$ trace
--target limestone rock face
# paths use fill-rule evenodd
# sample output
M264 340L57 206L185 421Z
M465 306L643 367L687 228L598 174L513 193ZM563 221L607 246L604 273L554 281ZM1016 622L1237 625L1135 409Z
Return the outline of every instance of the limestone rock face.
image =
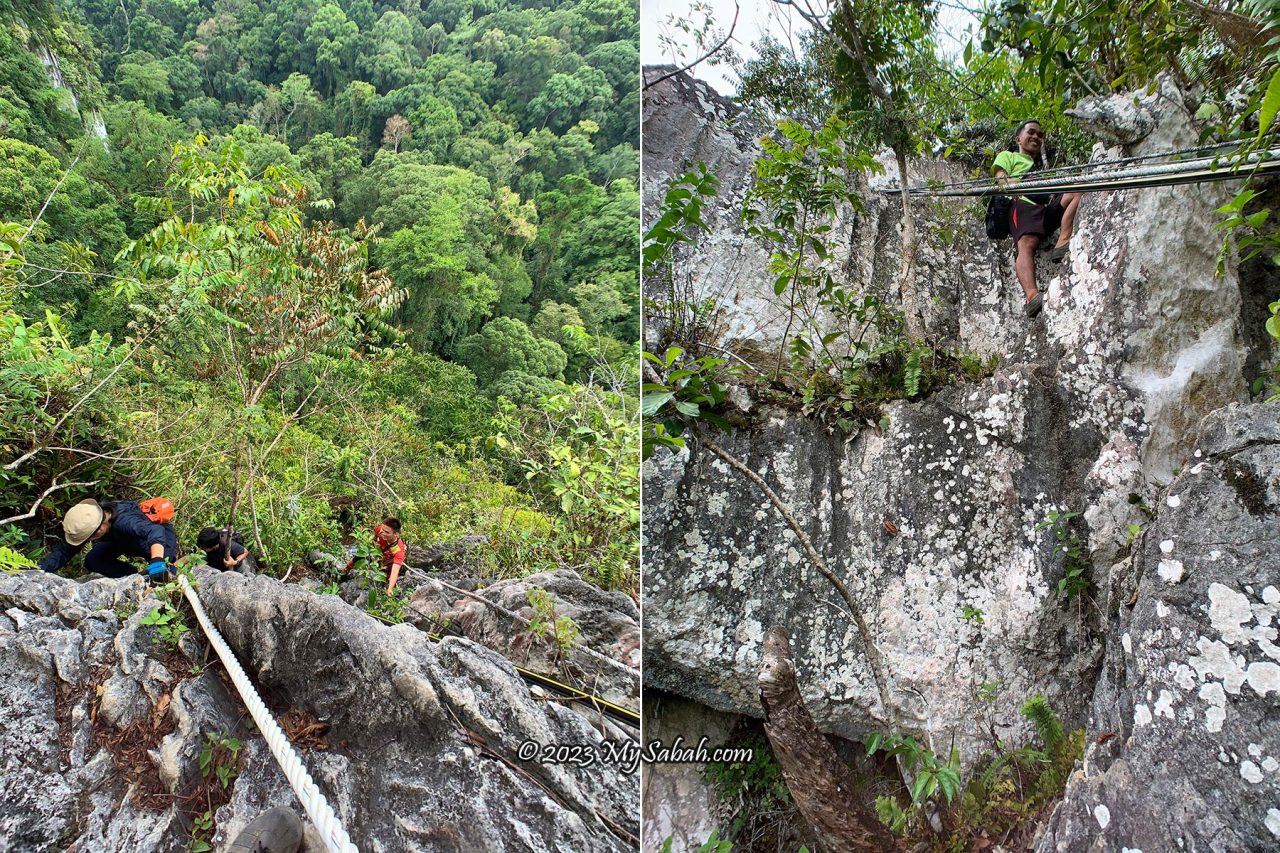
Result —
M585 719L561 706L535 699L506 659L470 641L455 637L436 644L411 625L384 626L338 599L266 578L200 570L200 595L207 610L276 714L295 709L327 724L326 745L303 759L361 850L632 850L638 829L638 778L604 762L585 771L520 758L522 741L593 746L601 737ZM155 605L136 578L78 583L39 572L0 578L0 742L0 849L177 851L190 836L189 819L172 804L199 781L198 755L207 733L233 731L245 710L211 665L193 677L194 660L180 654L165 655L141 620ZM302 810L259 736L241 732L244 756L230 802L216 811L215 847L224 843L264 809L276 804ZM131 721L156 741L126 768L110 746Z
M962 754L977 756L982 731L971 722L987 709L975 693L983 683L1000 682L1002 698L996 716L1017 719L1016 705L1039 690L1077 720L1084 712L1088 695L1054 688L1068 671L1078 678L1098 663L1102 643L1074 607L1063 606L1055 590L1063 567L1038 523L1070 494L1069 480L1083 477L1060 398L1044 389L1034 371L1018 369L976 386L947 388L926 402L893 404L885 431L867 430L850 441L802 418L778 418L758 430L722 439L723 446L774 485L831 567L862 605L891 679L889 708L881 708L862 644L835 591L806 561L793 534L756 488L709 454L652 461L646 513L647 553L663 555L646 563L645 682L725 711L759 714L754 679L762 634L773 623L788 626L808 708L825 730L855 739L884 727L958 736ZM1064 439L1048 461L1035 437L1056 432ZM981 612L981 620L963 618L965 606Z
M1193 448L1224 429L1214 412L1233 412L1230 430L1276 418L1275 408L1249 406L1249 382L1280 353L1274 341L1254 335L1259 305L1275 291L1275 277L1226 253L1223 276L1215 275L1222 244L1215 211L1239 188L1226 183L1086 195L1080 207L1070 257L1058 266L1036 260L1045 311L1033 324L1024 319L1009 244L986 240L977 204L945 200L914 207L921 245L915 280L936 306L927 323L935 347L1001 359L993 377L884 407L887 423L845 436L790 411L738 404L755 422L716 441L766 480L798 518L809 539L859 602L889 675L887 708L879 700L860 638L830 585L810 566L793 534L759 491L695 441L678 455L661 451L645 465L645 682L725 712L760 716L754 683L764 631L773 623L788 626L806 703L823 730L853 738L888 729L956 743L966 762L977 757L986 720L1017 741L1020 702L1042 692L1071 725L1083 725L1097 709L1123 641L1114 619L1132 597L1135 572L1164 585L1191 574L1185 559L1152 559L1150 534L1135 542L1130 525L1176 525L1175 540L1214 541L1223 519L1191 518L1164 504L1166 484L1194 468ZM659 209L663 175L678 175L700 160L721 167L722 196L703 210L712 232L702 237L692 267L694 297L715 300L721 347L776 351L787 327L783 300L774 296L762 249L744 235L736 217L763 129L730 132L717 125L730 111L683 79L659 84L645 94L645 212ZM855 290L886 281L891 296L898 268L900 201L875 191L899 183L891 168L866 184L866 211L844 215L833 270ZM1131 148L1096 148L1095 159L1165 151L1195 145L1197 130L1180 93L1167 83L1128 112ZM1036 528L1051 511L1081 511L1081 548L1093 587L1090 599L1066 600L1056 590L1065 570L1049 530ZM1266 760L1261 731L1235 749L1234 767ZM1280 545L1256 534L1254 560L1276 576ZM942 164L914 163L910 180L966 178ZM1273 695L1224 694L1265 718ZM1202 764L1185 762L1167 769L1194 790ZM1256 576L1247 609L1268 607ZM1154 716L1161 689L1147 698L1145 685L1138 703ZM1148 779L1138 772L1128 797L1142 799ZM1208 850L1213 828L1185 836ZM1272 672L1255 646L1256 679ZM1259 459L1262 480L1276 477L1277 465ZM979 695L979 687L999 684L995 702ZM1191 608L1211 608L1207 585ZM650 330L649 346L661 345L661 328Z
M1107 615L1110 644L1091 708L1090 731L1113 735L1089 746L1082 768L1074 775L1039 847L1040 852L1097 850L1265 850L1280 847L1280 645L1276 645L1280 611L1280 405L1227 407L1205 420L1190 468L1182 472L1163 496L1158 517L1141 536L1131 567L1116 582L1126 597Z
M638 668L640 664L639 610L627 594L606 591L581 579L573 570L565 569L492 583L477 594L531 621L535 615L527 593L536 587L545 591L553 605L555 616L572 619L579 634L571 649L564 650L545 634L534 636L528 627L481 602L445 587L436 578L411 575L409 581L415 585L407 620L429 632L448 628L495 650L526 669L564 680L564 667L569 666L572 678L582 687L611 702L639 710L640 679L582 652L583 648L597 651L623 665ZM450 585L463 589L457 582Z

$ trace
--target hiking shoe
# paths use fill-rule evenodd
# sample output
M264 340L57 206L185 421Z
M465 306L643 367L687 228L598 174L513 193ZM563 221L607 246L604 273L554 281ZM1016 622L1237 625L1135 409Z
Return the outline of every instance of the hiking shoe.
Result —
M1040 313L1043 306L1043 294L1039 293L1025 305L1025 311L1026 315L1029 319L1033 319Z
M224 853L298 853L303 841L303 826L301 821L293 811L283 807L275 807L263 813L250 823L225 849Z
M1048 258L1051 263L1059 263L1070 254L1070 244L1068 243L1053 248L1049 253Z

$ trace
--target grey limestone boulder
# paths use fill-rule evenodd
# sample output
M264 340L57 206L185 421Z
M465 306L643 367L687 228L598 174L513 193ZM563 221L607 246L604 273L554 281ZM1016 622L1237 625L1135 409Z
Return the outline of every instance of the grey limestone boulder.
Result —
M1095 736L1037 850L1041 853L1121 850L1256 851L1280 849L1280 644L1280 405L1231 406L1205 419L1191 465L1169 486L1121 584L1127 597L1110 613L1106 660L1092 702L1088 731Z
M276 714L293 709L327 725L324 744L303 759L361 850L628 850L638 832L638 777L606 762L585 769L530 761L520 750L525 740L595 747L601 737L582 717L558 705L536 699L506 660L477 644L456 637L436 644L410 625L384 626L333 596L323 596L267 578L198 570L203 604ZM190 819L177 802L200 781L199 754L208 733L237 731L245 746L230 801L216 811L215 845L224 843L264 809L278 804L302 810L259 736L237 725L245 714L241 701L193 643L194 658L162 651L141 619L155 606L137 578L80 584L38 571L0 578L0 766L0 848L11 850L177 851L190 836ZM118 752L121 732L153 732L145 753L122 769Z

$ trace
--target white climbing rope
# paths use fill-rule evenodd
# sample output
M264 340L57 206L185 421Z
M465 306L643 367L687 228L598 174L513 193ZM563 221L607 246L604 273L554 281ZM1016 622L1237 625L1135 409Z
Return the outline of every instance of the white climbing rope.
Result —
M199 623L226 669L241 698L309 817L321 835L329 851L333 853L358 853L334 811L315 784L299 756L268 710L229 646L206 614L195 590L183 575L179 575L178 583L194 612Z

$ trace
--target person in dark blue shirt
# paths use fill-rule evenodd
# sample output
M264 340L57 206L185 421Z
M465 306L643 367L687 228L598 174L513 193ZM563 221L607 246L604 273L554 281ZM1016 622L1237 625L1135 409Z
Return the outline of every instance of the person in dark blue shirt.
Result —
M222 530L210 527L206 527L197 536L197 547L205 553L206 564L213 568L238 572L244 574L253 574L250 565L246 563L248 552L244 545L232 538L229 542L230 558L226 557L222 543Z
M109 577L124 577L135 573L135 568L125 558L141 558L149 561L147 572L152 580L166 580L171 565L177 555L177 536L171 524L159 524L147 517L136 502L128 501L102 503L89 499L73 506L63 519L64 541L39 563L40 569L54 573L69 563L86 544L93 543L84 560L85 570Z

